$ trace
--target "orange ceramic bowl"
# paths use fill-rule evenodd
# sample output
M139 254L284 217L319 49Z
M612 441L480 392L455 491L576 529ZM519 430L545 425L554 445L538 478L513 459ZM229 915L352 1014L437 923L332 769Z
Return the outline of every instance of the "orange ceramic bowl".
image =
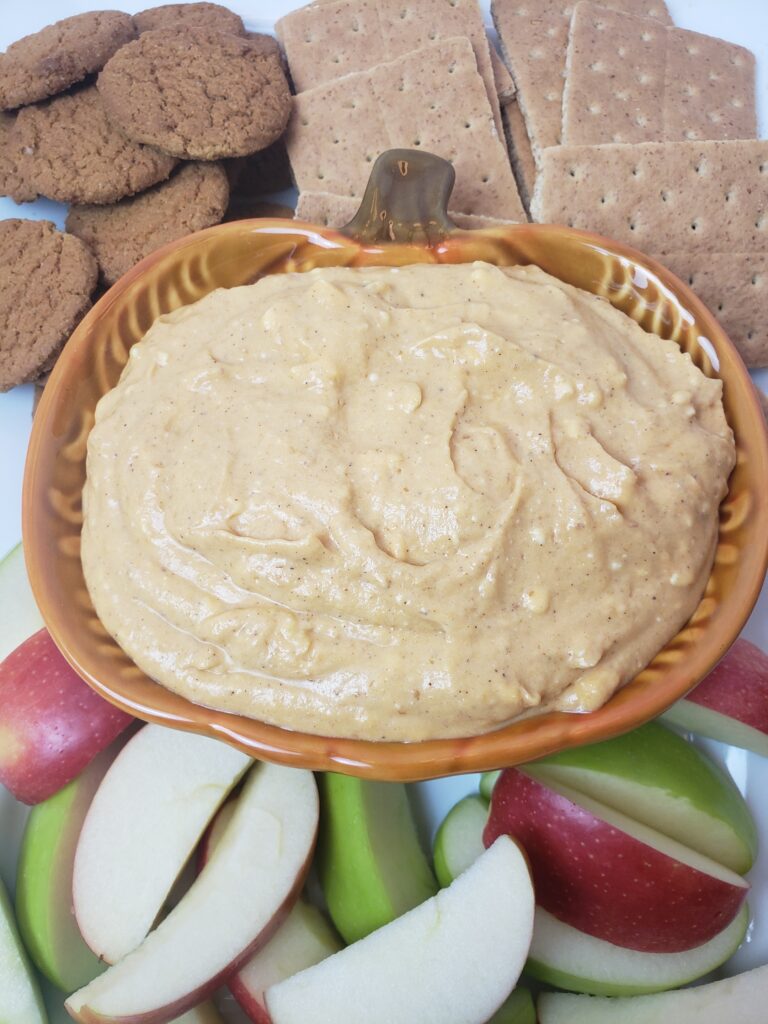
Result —
M52 636L72 666L99 694L140 718L225 739L253 756L285 764L388 780L415 780L489 769L525 762L555 751L620 734L660 714L711 670L740 632L761 588L768 557L768 442L755 390L740 357L713 316L683 283L656 262L626 246L598 236L557 226L525 225L474 232L456 232L441 214L405 226L406 242L359 241L340 233L293 221L259 220L225 223L166 246L139 263L99 301L76 330L59 359L36 412L26 467L23 503L24 548L33 591ZM677 342L706 375L723 379L725 409L736 438L737 461L720 514L720 532L713 570L704 595L689 623L659 652L650 665L598 710L583 714L548 713L518 721L481 736L413 743L373 742L303 734L197 705L164 688L141 672L105 631L94 612L84 581L79 554L86 444L98 399L116 384L130 349L159 315L195 301L215 288L247 284L266 274L303 271L319 266L401 265L414 262L455 263L475 260L501 265L535 264L562 280L602 296L650 330ZM403 235L403 225L388 218L381 193L353 223L359 235Z

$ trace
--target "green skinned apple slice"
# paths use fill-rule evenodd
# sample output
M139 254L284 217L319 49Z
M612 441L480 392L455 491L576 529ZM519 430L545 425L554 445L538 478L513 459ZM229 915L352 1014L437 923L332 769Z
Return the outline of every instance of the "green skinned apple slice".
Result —
M0 880L0 1021L4 1024L48 1024L42 1000L32 969L18 933L10 901L3 885Z
M766 1018L766 996L768 992L768 966L763 966L736 976L701 986L678 991L620 999L612 999L588 996L545 993L539 997L538 1010L540 1024L658 1024L669 1021L681 1024L763 1024Z
M68 993L86 984L105 969L82 939L72 908L72 880L75 851L82 824L98 786L122 745L119 739L112 747L98 755L79 776L56 794L33 808L28 817L20 852L16 888L16 908L20 932L27 948L38 969L56 986Z
M486 1024L536 1024L536 1014L534 1002L530 991L519 985Z
M533 939L525 970L527 974L549 984L572 991L617 996L659 991L689 983L713 970L734 954L744 937L750 916L746 904L737 916L721 933L702 945L681 953L641 953L593 937L560 921L540 907L536 909ZM437 865L439 844L441 862L447 871L453 868L456 877L483 851L482 832L489 813L481 797L469 797L459 801L446 817L438 832L435 856Z
M435 839L433 860L438 882L444 888L471 866L483 851L482 833L488 817L488 805L482 796L471 795L461 799L449 812L438 829Z
M661 725L652 722L614 739L562 752L525 766L527 772L544 782L559 782L616 810L628 811L634 819L682 843L739 873L746 873L753 864L757 849L757 834L755 825L745 801L728 775L692 745Z
M0 661L45 625L33 596L26 572L22 546L18 544L0 562Z
M493 788L497 780L501 773L501 770L484 772L481 776L479 786L480 794L486 801L490 801L492 796Z
M318 849L319 877L332 920L346 943L355 942L433 896L437 887L426 858L419 844L405 786L399 783L372 782L327 772L321 778L322 823Z
M533 915L533 891L525 857L511 839L502 835L453 885L351 946L267 990L265 1000L273 1024L421 1024L485 1024L514 988L530 944Z
M525 970L528 975L553 986L571 991L606 996L631 996L679 987L706 975L731 957L744 939L749 921L749 908L745 904L735 919L715 937L702 945L681 953L643 953L614 945L575 929L538 907L535 914L534 936Z

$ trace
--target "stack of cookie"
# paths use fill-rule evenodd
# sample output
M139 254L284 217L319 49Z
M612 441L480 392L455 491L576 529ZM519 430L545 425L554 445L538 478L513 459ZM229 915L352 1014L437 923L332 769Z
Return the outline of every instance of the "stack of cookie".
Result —
M518 155L514 165L524 170L521 188L534 220L561 223L602 233L653 254L692 286L720 319L749 366L768 365L768 336L763 317L768 285L768 142L756 139L755 61L748 49L675 27L663 0L585 0L574 5L572 0L492 0L492 15L517 88L514 102L506 110Z
M70 204L65 236L47 222L33 227L17 220L0 223L4 242L4 286L0 292L0 391L44 374L79 318L88 309L98 274L109 285L142 257L164 243L223 220L228 207L231 180L253 181L252 155L269 154L263 164L266 174L282 166L274 145L286 129L292 102L278 43L269 36L247 32L239 16L214 3L190 3L147 10L133 17L111 10L75 15L13 44L0 58L0 192L22 203L42 196ZM51 329L40 333L39 318L20 315L46 287L50 306L59 295L63 303L50 313ZM38 245L43 257L38 263L9 259L10 252Z

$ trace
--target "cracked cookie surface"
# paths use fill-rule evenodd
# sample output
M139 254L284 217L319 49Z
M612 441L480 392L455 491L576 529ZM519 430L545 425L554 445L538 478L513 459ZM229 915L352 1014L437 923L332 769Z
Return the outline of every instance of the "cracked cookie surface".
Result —
M134 23L139 33L163 28L209 28L242 36L245 32L242 20L237 14L218 4L205 2L173 4L151 8L134 15Z
M263 38L251 39L205 29L180 30L159 30L146 32L115 55L103 69L97 84L109 117L131 139L155 146L179 158L207 160L247 155L267 147L284 132L292 108L288 84L276 54L264 51Z
M88 247L78 238L58 231L51 222L16 219L0 220L0 340L0 391L6 391L18 384L33 380L51 368L60 350L74 328L91 304L91 296L97 280L97 263Z

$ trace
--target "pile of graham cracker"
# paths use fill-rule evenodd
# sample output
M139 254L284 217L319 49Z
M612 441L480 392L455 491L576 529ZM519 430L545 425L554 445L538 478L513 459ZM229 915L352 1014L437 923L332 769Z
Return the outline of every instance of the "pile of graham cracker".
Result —
M297 216L310 221L340 226L356 213L374 159L387 148L423 148L451 160L457 173L450 214L459 226L471 228L531 219L572 225L619 239L655 256L686 281L717 314L749 365L768 365L768 331L760 317L768 296L768 142L756 139L754 56L742 47L675 27L663 0L582 0L492 0L491 8L504 63L487 36L477 0L316 0L278 21L277 32L286 54L296 93L286 142L299 195Z

